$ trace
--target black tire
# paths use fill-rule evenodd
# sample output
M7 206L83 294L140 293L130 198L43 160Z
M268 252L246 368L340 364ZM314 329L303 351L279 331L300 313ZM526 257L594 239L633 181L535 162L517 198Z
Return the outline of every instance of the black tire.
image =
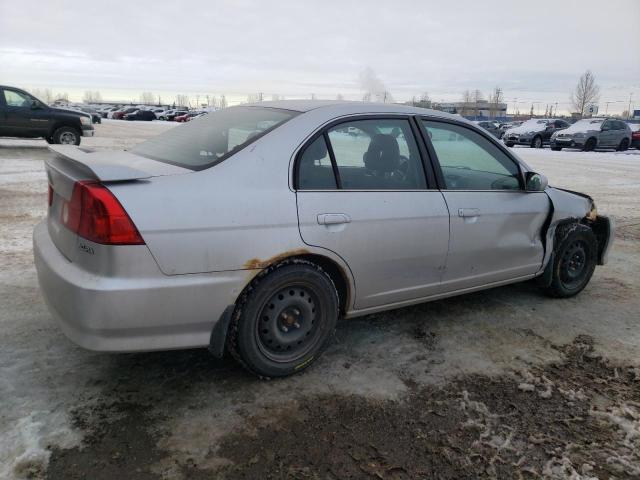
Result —
M561 151L563 147L558 147L552 146L551 149L553 151Z
M575 223L558 226L555 238L554 259L551 284L544 289L548 295L558 298L567 298L578 294L589 282L594 272L597 262L598 248L597 239L593 231L587 226Z
M507 142L506 145L507 147L512 148L514 145L515 144L511 142Z
M618 147L617 146L617 151L626 151L629 147L629 141L627 138L623 138L620 143Z
M595 138L592 137L588 139L583 148L583 151L593 151L595 148L597 144L597 142Z
M77 129L70 127L59 127L54 133L52 137L53 143L58 144L80 145L80 141L81 137L80 133Z
M53 144L54 142L52 137L45 137L46 142L49 144Z
M238 300L230 325L227 343L230 353L249 371L263 378L288 376L303 370L313 363L327 347L335 330L339 309L338 294L331 277L319 266L302 259L290 259L270 267L252 281Z
M532 148L543 148L544 144L542 137L538 135L536 135L532 140L530 146Z

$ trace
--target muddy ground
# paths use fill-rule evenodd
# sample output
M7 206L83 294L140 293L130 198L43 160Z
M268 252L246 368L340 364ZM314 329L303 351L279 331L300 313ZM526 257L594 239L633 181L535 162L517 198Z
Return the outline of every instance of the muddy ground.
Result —
M375 478L392 479L417 478L640 478L640 152L557 152L517 149L526 161L549 176L552 184L592 193L601 211L614 215L619 229L609 265L598 268L591 283L578 298L550 301L529 284L515 285L343 322L338 327L333 344L317 364L299 376L275 381L257 381L228 359L214 360L203 350L117 355L90 353L71 344L52 322L39 293L32 261L30 235L34 224L45 214L46 190L42 161L48 154L42 141L0 140L0 454L0 478L98 479L219 478ZM84 142L102 148L123 148L170 127L163 124L130 124L114 121L98 126L97 137Z

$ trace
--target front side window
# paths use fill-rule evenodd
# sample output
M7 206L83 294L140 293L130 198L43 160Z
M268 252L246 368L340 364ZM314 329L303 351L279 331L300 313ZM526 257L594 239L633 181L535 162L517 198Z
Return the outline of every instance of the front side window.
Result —
M214 112L172 129L133 148L132 152L145 157L195 170L202 170L218 163L248 145L260 136L276 128L299 113L298 112L264 107L231 107Z
M520 173L517 164L495 145L478 133L469 128L452 124L423 120L423 124L427 132L437 156L442 172L446 188L450 190L520 190Z
M390 119L380 118L369 120L359 120L343 123L329 129L327 133L334 156L341 188L359 190L393 190L426 189L424 170L419 152L409 121L404 119Z
M7 107L13 107L30 108L33 101L33 99L27 95L16 91L4 89L4 96Z

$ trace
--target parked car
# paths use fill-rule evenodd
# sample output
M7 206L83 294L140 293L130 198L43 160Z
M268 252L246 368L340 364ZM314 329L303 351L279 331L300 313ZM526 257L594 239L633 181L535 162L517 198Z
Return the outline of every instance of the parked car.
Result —
M639 149L640 149L640 124L628 124L631 131L632 136L631 140L631 144L634 148Z
M569 127L569 123L560 119L531 119L524 122L520 125L509 129L504 133L503 138L504 143L509 147L516 145L527 145L533 148L541 148L550 141L552 134L558 131Z
M151 110L154 114L156 118L156 119L160 119L160 118L164 113L166 110L163 108L152 108Z
M91 116L92 120L92 123L101 123L101 119L102 119L101 115L94 109L89 107L81 107L83 106L77 108L83 112L87 113Z
M94 130L91 118L88 114L79 111L52 107L23 90L13 87L0 85L0 137L43 138L49 143L79 145L82 136L93 136Z
M113 113L112 118L115 119L123 119L126 114L132 113L138 110L138 107L124 107L119 110Z
M114 106L112 107L107 107L102 109L101 112L103 118L113 118L108 115L111 113L116 111L121 107Z
M500 138L500 132L499 123L494 121L476 121L475 124L482 128L486 130L497 138Z
M514 122L501 123L499 127L499 137L501 140L504 135L504 134L508 129L513 128L519 126L524 122L521 121L512 121Z
M157 119L153 111L147 110L136 110L135 112L129 113L124 116L124 120L129 120L152 121Z
M190 113L186 110L174 110L169 113L165 113L163 116L165 120L170 121L174 121L176 117L184 115L188 113Z
M247 368L260 376L275 377L297 373L313 363L331 340L339 316L352 317L535 278L550 296L571 298L587 285L597 264L605 264L614 234L609 218L599 215L590 196L547 186L547 181L491 135L466 120L441 112L400 105L351 102L279 101L227 108L163 133L126 151L91 151L50 146L56 157L44 160L50 187L48 217L34 230L34 255L41 291L65 334L85 348L103 351L136 351L204 347L220 357L226 349Z
M173 119L177 122L187 122L192 118L198 116L202 114L202 112L189 112L179 116L177 116Z
M551 149L558 151L564 148L577 148L587 151L591 151L597 148L615 148L618 150L626 150L631 145L632 135L630 128L626 122L612 118L591 118L579 120L568 128L553 135L551 139Z

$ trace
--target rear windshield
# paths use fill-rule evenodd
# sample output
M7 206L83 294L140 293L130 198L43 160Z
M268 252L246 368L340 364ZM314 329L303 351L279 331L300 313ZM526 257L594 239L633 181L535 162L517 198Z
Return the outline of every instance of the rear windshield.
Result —
M295 116L298 112L279 109L259 107L245 107L239 106L213 112L176 127L133 148L132 152L151 159L195 170L201 170L212 166L237 152L261 136Z

